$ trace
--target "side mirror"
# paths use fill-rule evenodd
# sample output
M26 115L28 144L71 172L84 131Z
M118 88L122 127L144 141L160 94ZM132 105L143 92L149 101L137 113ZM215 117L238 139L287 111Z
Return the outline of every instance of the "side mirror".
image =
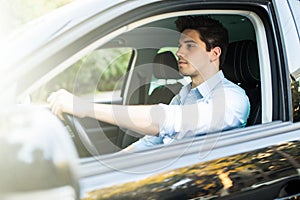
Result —
M10 108L9 111L0 114L0 177L0 199L5 200L35 200L71 199L80 199L77 171L77 154L73 143L67 131L60 121L48 110L42 108L24 107L18 107Z

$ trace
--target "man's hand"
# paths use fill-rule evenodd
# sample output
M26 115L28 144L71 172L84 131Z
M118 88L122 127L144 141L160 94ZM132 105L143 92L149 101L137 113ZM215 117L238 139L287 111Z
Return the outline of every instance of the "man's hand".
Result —
M78 97L65 90L61 89L56 92L52 93L47 100L53 113L63 120L63 116L62 113L68 113L75 116L80 117L90 117L108 123L129 129L138 132L149 135L156 135L159 131L158 121L161 118L157 116L162 116L161 112L157 112L157 109L154 109L154 105L134 105L130 106L120 105L93 103L85 101ZM159 108L156 105L155 108Z
M59 118L63 120L62 112L63 113L67 113L78 116L79 117L85 117L87 110L86 111L83 109L87 107L83 105L88 105L89 103L82 100L78 97L75 96L69 92L63 89L61 89L56 92L54 92L48 97L47 101L49 104L52 112L59 117Z

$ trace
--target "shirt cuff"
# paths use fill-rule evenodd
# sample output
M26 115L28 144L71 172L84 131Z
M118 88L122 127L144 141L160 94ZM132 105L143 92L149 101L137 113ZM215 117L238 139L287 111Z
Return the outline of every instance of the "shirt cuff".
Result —
M159 144L163 144L162 138L159 136L152 136L149 135L145 136L134 143L133 144L134 150L135 152L138 151L144 150L157 145Z

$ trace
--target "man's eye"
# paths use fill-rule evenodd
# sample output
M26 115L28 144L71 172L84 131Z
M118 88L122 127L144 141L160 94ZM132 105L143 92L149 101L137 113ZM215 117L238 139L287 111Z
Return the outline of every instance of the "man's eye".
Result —
M187 48L190 49L195 46L192 44L187 44Z

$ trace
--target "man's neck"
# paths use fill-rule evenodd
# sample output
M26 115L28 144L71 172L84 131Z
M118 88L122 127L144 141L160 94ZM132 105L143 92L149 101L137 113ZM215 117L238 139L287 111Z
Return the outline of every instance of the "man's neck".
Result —
M200 73L196 76L191 76L192 83L191 88L194 88L200 85L206 81L219 72L219 69L215 70L206 71L205 73Z

